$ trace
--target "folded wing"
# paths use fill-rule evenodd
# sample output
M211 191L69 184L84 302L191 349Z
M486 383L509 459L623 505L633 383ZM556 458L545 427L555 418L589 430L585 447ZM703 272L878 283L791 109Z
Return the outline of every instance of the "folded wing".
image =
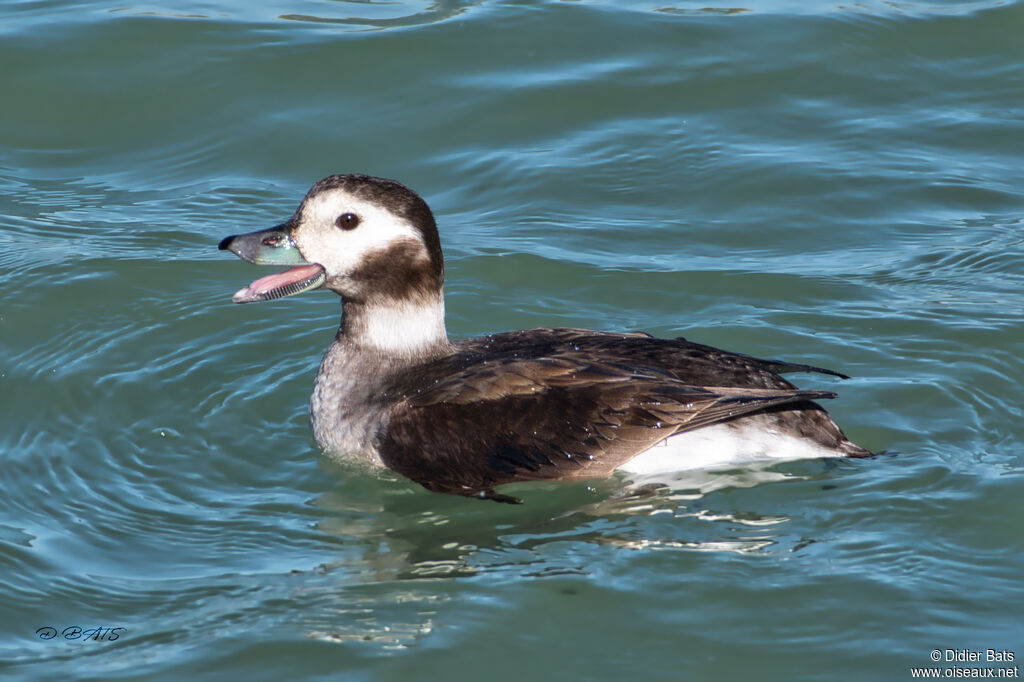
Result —
M834 397L832 392L790 389L695 386L684 383L675 374L659 368L586 360L571 355L525 359L513 357L497 361L475 362L435 383L431 388L407 397L398 404L379 445L384 464L432 490L511 502L519 501L494 492L494 486L517 481L606 475L617 466L672 435L778 405Z

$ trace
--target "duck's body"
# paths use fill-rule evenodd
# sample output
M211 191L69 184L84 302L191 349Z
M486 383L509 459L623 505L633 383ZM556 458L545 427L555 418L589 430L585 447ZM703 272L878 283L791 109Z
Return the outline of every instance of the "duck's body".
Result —
M850 442L815 400L836 397L828 391L800 391L778 374L789 371L835 372L732 353L680 339L663 340L642 333L616 334L574 329L536 329L504 333L451 343L444 330L443 267L439 240L430 210L416 194L392 180L352 175L327 177L312 188L290 221L274 229L225 239L220 246L256 263L305 264L258 281L234 295L237 302L267 300L325 285L343 296L342 328L322 360L311 402L311 419L316 442L328 452L390 468L435 491L513 501L492 488L513 481L606 476L616 469L638 472L679 469L769 457L867 456L870 452Z

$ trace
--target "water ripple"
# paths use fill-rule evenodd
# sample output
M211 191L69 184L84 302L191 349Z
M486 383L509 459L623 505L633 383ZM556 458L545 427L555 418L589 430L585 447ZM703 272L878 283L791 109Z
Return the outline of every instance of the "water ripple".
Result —
M8 677L411 678L443 669L456 679L492 675L499 657L507 676L528 677L572 663L576 676L596 680L636 676L638 659L652 678L746 679L752 676L885 679L925 660L931 647L1017 647L1020 542L1022 293L1019 67L1021 2L767 2L748 7L636 2L192 2L123 5L43 1L3 4L0 29L0 88L16 96L0 108L0 395L0 502L0 592L12 618L0 650ZM264 272L215 250L220 237L279 223L318 176L359 170L398 178L421 192L436 211L447 259L449 330L456 337L550 324L647 331L840 369L855 379L797 376L800 385L841 393L829 408L853 438L888 454L865 461L805 462L681 476L514 486L527 503L515 508L432 494L397 475L377 475L321 457L309 434L307 406L317 362L338 326L337 298L323 291L259 306L234 306L230 294ZM118 641L43 640L35 630L76 626L127 628Z

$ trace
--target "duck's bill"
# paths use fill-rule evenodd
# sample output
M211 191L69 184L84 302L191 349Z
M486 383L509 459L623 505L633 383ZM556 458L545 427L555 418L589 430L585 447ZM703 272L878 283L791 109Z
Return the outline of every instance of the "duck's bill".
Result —
M243 303L273 300L319 288L325 283L325 273L323 267L317 264L311 264L291 268L283 272L263 277L253 282L233 295L232 300L236 303Z
M226 238L220 242L219 249L231 251L244 260L256 264L297 266L280 273L260 278L234 294L232 300L236 303L243 303L274 300L322 287L325 281L325 272L322 266L305 261L289 234L287 223L270 229Z

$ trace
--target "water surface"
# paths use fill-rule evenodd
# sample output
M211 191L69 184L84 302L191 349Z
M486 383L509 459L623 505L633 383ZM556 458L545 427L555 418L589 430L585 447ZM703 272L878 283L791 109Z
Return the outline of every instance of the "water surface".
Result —
M0 288L0 461L1 669L8 679L522 679L905 679L937 649L1007 650L1024 657L1022 353L1024 166L1024 5L1018 2L760 2L745 6L647 2L196 2L128 4L8 1L0 10ZM832 367L855 378L797 377L802 386L840 392L829 408L853 440L890 455L867 461L788 463L763 469L692 473L652 498L625 499L623 481L515 486L526 505L512 507L432 494L398 477L376 478L323 459L310 438L305 411L315 368L339 321L337 298L322 291L259 306L232 306L230 294L263 272L216 251L221 237L286 219L313 180L332 172L365 172L398 179L420 192L436 211L447 259L449 334L459 337L530 326L565 325L678 335L748 353ZM65 637L72 628L120 628L116 641Z

